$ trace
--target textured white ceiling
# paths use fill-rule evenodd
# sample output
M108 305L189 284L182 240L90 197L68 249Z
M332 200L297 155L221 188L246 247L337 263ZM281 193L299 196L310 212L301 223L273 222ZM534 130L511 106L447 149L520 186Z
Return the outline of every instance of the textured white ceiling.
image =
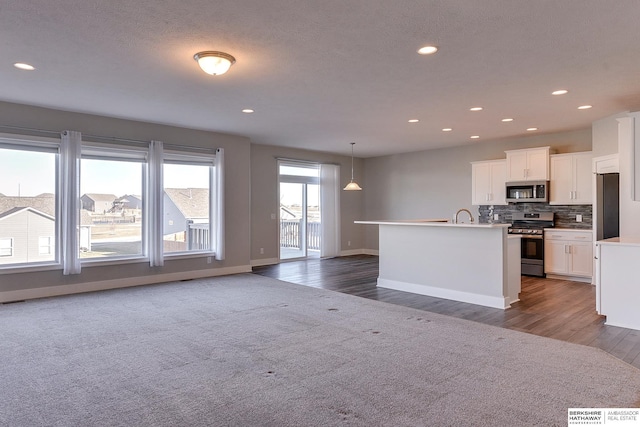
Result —
M245 135L253 142L348 154L351 142L356 142L356 156L363 157L482 142L527 134L526 128L536 126L543 133L589 128L593 121L621 111L640 109L640 1L636 0L322 0L109 0L0 0L0 100ZM237 62L226 75L213 77L202 72L191 57L201 50L221 50L236 56ZM437 44L441 50L434 56L420 56L415 51L425 44ZM38 69L29 73L13 68L13 62L28 62ZM566 96L550 96L550 92L563 87L571 91ZM592 110L578 111L581 104L593 104ZM470 106L484 106L482 112L469 112ZM257 110L251 115L240 113L244 107ZM503 117L514 117L513 123L501 123ZM454 132L442 133L442 127L452 127ZM406 123L411 118L421 119L417 124ZM470 135L481 135L479 140L469 140Z

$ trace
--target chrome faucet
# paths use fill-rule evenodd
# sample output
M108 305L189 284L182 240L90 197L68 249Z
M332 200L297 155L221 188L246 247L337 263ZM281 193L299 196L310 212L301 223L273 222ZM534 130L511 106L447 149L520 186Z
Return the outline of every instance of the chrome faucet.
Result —
M463 208L461 209L460 209L456 212L455 217L454 223L457 224L458 222L458 217L461 212L466 212L469 216L471 224L472 222L473 224L474 220L472 213L467 209Z

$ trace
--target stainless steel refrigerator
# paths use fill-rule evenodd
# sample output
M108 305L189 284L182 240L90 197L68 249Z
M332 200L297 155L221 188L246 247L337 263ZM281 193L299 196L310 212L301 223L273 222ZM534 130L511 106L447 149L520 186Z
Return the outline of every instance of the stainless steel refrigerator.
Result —
M596 181L596 189L597 199L596 203L597 211L596 238L599 240L615 237L619 237L619 173L610 173L606 174L598 174Z

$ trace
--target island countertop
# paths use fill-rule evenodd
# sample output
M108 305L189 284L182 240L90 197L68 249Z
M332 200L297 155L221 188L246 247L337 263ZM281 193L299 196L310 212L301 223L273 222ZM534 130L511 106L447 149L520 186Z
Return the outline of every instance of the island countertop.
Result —
M357 224L374 225L390 225L413 226L442 227L453 227L460 228L458 227L471 228L508 228L510 224L499 223L495 224L481 223L453 223L446 219L419 219L417 220L358 220L353 222Z

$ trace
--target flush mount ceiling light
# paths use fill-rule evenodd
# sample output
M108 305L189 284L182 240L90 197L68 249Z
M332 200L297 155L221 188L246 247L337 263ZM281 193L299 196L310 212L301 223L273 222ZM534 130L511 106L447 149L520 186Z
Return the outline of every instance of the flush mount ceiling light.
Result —
M528 131L536 131L539 129L536 127L531 127L526 129Z
M436 53L438 51L438 47L434 46L425 46L416 51L421 55L428 55Z
M17 68L23 70L31 71L35 70L35 67L29 64L23 63L16 63L12 64Z
M471 138L469 139L478 139L481 137L478 135L474 135L469 137Z
M583 106L579 106L578 109L583 110L589 109L593 107L590 105L581 105Z
M445 132L450 132L454 129L450 128L443 128L442 131Z
M242 112L248 114L254 113L255 110L251 109L243 109Z
M194 58L205 73L212 75L220 75L226 73L229 69L236 61L234 57L226 53L215 51L203 51L194 55Z
M355 143L353 142L349 144L351 144L351 152L352 150L351 156L352 160L351 171L351 180L343 189L343 190L348 191L355 191L362 190L362 189L354 180L354 158L353 151Z
M505 118L500 121L504 122L511 122L515 119L511 118Z
M418 123L419 121L419 119L412 119L408 120L408 123Z
M469 111L480 111L484 109L481 107L473 107L469 109L471 110Z
M568 93L568 90L562 89L561 90L557 90L553 92L552 91L552 95L563 95Z

